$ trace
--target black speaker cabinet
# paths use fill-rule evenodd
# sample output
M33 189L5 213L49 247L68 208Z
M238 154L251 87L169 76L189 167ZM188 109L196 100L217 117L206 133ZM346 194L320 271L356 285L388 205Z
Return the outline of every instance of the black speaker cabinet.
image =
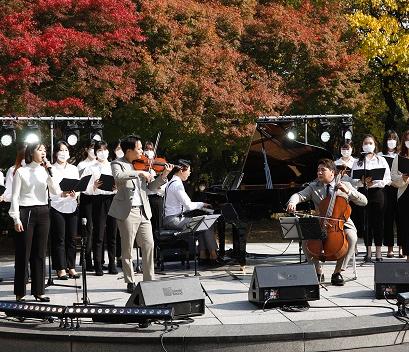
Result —
M375 290L375 295L377 299L388 298L396 298L397 293L408 292L409 290L409 263L405 262L386 261L384 262L375 262L374 278Z
M312 264L300 264L296 265L266 266L255 266L248 294L248 298L250 302L260 305L265 303L268 304L275 304L303 302L320 299L319 285L315 269Z
M127 307L141 306L160 307L174 307L174 317L176 318L203 315L205 312L205 303L204 294L200 283L199 278L194 277L188 278L167 279L158 281L151 281L139 282L126 304Z

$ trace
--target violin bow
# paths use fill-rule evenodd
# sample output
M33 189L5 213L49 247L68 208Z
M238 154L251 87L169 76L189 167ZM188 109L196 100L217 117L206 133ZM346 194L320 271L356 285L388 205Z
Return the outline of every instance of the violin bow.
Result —
M156 158L157 154L157 150L159 143L161 135L161 131L159 131L157 135L154 147L154 157L153 159L149 161L149 172L152 168L152 163L155 158Z

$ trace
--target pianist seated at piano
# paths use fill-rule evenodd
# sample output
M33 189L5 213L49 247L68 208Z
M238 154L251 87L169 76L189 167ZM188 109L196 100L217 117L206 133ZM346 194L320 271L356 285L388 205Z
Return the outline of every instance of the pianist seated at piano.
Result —
M367 203L367 199L363 194L359 192L347 181L341 181L335 186L335 179L336 167L334 161L329 159L322 159L318 161L317 175L317 179L309 184L306 188L292 195L289 200L287 207L287 212L292 213L296 212L296 206L298 203L305 202L312 200L317 211L321 202L328 196L332 196L335 191L337 196L345 198L348 202L352 202L359 206L365 206ZM337 260L335 268L331 278L331 283L336 286L344 286L344 280L341 273L347 268L348 264L354 253L357 240L357 230L350 217L344 224L344 231L347 237L348 243L348 250L345 256ZM318 280L323 281L322 268L318 258L313 257L309 252L305 244L306 241L303 241L303 249L308 262L315 264Z
M205 213L211 213L211 205L203 202L192 202L185 190L183 183L189 178L191 172L190 163L185 160L179 160L177 165L175 165L172 172L173 176L166 186L164 197L164 212L163 227L171 229L181 230L185 229L192 217L185 213L201 209ZM199 233L199 263L214 265L223 264L217 255L217 245L214 234L214 230L210 229Z

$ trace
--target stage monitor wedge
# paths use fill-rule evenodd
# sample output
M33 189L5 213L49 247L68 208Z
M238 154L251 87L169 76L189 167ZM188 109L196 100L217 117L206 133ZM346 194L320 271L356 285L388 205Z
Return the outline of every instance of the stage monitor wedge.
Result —
M315 269L312 264L299 264L295 265L265 266L255 266L248 294L248 301L260 305L278 305L288 303L304 303L308 301L316 300L320 299L319 285Z
M409 263L400 261L386 261L382 262L375 262L374 278L375 290L375 295L377 299L390 298L396 298L397 294L409 291Z
M205 303L204 294L199 279L195 277L189 278L181 278L139 282L133 293L125 305L128 307L138 307L142 306L153 307L174 307L174 317L178 318L202 315L205 313Z

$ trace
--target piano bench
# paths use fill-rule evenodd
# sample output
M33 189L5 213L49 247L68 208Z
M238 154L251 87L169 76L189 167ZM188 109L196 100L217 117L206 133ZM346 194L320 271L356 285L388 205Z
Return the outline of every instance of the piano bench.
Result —
M159 231L155 231L154 237L155 247L156 263L158 268L162 271L164 271L164 262L176 261L180 260L182 265L183 265L188 269L190 268L190 264L189 260L190 258L189 245L184 235L179 235L179 230L171 229L160 228Z

